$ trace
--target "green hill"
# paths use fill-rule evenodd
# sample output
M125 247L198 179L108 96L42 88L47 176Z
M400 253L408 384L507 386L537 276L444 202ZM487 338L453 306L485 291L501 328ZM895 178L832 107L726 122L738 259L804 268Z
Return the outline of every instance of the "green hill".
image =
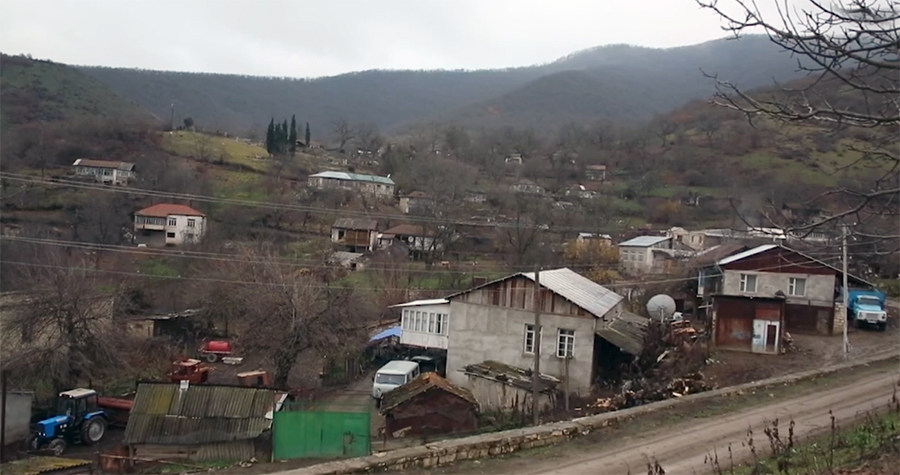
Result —
M2 110L2 128L36 122L50 122L91 117L98 118L151 119L151 115L134 103L122 98L105 85L73 67L48 61L35 60L21 56L1 55L0 60L0 106Z

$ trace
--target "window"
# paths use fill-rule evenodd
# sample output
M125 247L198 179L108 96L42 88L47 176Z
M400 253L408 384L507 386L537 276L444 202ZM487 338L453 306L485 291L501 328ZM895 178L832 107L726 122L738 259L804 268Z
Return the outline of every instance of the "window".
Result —
M168 218L168 225L171 226L176 226L177 224L177 219L173 217L169 217L171 218Z
M195 225L195 219L187 219L187 226L190 227L194 227Z
M558 337L557 356L560 358L571 358L574 354L574 337L575 331L566 329L558 329Z
M523 351L527 354L534 354L535 350L535 328L533 324L525 324L524 345Z
M435 329L434 333L440 335L447 334L448 315L439 313L436 316L436 322Z
M740 291L743 292L755 293L757 288L757 280L756 275L748 274L741 274L740 279Z
M407 330L409 329L408 324L408 310L403 310L402 312L401 325L402 330Z
M789 285L789 295L794 296L805 296L805 288L806 278L790 278Z
M339 241L345 237L345 231L343 230L338 230L337 235Z
M113 175L112 174L112 170L108 169L103 169L102 171L102 175L107 176Z
M169 238L175 238L175 233L173 232L167 232L166 237Z
M430 312L429 317L428 333L435 333L435 314Z
M413 328L414 331L420 331L421 323L421 312L416 310L415 314L415 318Z

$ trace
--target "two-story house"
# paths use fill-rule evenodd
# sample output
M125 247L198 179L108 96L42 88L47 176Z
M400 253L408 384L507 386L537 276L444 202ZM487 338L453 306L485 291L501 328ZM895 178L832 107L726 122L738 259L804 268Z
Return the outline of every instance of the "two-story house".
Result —
M699 274L698 293L708 311L713 327L713 343L721 348L773 354L779 353L782 346L782 335L785 330L793 332L829 335L834 331L835 301L842 272L833 266L798 251L776 244L766 244L721 259L713 266L701 270ZM854 276L847 276L852 285L872 285Z
M376 245L378 222L372 219L358 218L341 218L336 220L332 227L331 234L331 241L341 250L357 253L374 251Z
M625 272L631 274L638 274L658 272L663 270L655 267L654 249L673 249L672 238L664 236L639 236L618 244L619 252L619 261L620 269Z
M607 177L607 165L588 165L585 169L585 174L588 179L592 181L605 182Z
M124 185L130 180L135 179L135 164L126 162L84 159L77 159L73 164L76 176L91 179L95 181L107 184Z
M484 407L501 408L509 403L509 395L523 389L522 398L528 397L528 389L508 387L512 380L511 370L520 376L529 374L534 362L536 347L540 347L541 377L562 382L568 380L569 390L574 394L586 394L602 366L626 353L635 354L641 350L646 319L629 314L624 310L624 297L566 268L540 272L540 288L541 330L535 328L534 299L535 273L519 273L446 297L450 307L447 346L447 378L455 384L470 388ZM484 368L503 368L507 375L499 377L488 375Z
M422 215L428 214L432 210L434 209L434 201L427 193L420 191L414 191L400 198L399 205L401 212L405 214Z
M206 230L205 224L206 214L185 205L168 203L161 203L137 211L134 215L134 231L136 242L150 246L178 245L199 242Z
M308 183L310 187L321 189L332 189L339 188L357 191L365 195L381 198L389 198L394 195L395 183L391 178L378 176L335 171L327 171L314 174L309 176Z

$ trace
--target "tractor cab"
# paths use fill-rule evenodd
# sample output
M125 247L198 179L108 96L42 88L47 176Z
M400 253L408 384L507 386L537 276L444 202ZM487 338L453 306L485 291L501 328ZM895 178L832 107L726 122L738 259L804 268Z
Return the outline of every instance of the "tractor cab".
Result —
M107 423L107 417L104 411L98 408L98 396L95 390L78 388L60 393L57 405L57 415L38 422L29 441L30 450L50 449L57 457L62 454L68 444L97 444L105 434Z

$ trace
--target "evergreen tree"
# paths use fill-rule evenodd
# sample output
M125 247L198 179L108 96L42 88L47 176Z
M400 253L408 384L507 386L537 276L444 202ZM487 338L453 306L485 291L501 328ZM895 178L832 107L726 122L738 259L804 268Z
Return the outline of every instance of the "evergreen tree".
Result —
M274 116L270 122L267 129L266 136L266 149L269 154L274 153L275 135L275 131Z
M311 142L311 135L309 122L306 122L305 135L305 143L307 147L311 146L310 140Z
M282 132L280 144L280 147L283 152L288 150L289 128L287 119L285 119L282 125Z
M296 151L297 133L297 127L295 115L293 115L291 120L289 138L289 148L292 155L294 155Z
M283 151L285 139L286 135L283 127L281 123L279 123L274 126L273 147L274 151L279 153Z

